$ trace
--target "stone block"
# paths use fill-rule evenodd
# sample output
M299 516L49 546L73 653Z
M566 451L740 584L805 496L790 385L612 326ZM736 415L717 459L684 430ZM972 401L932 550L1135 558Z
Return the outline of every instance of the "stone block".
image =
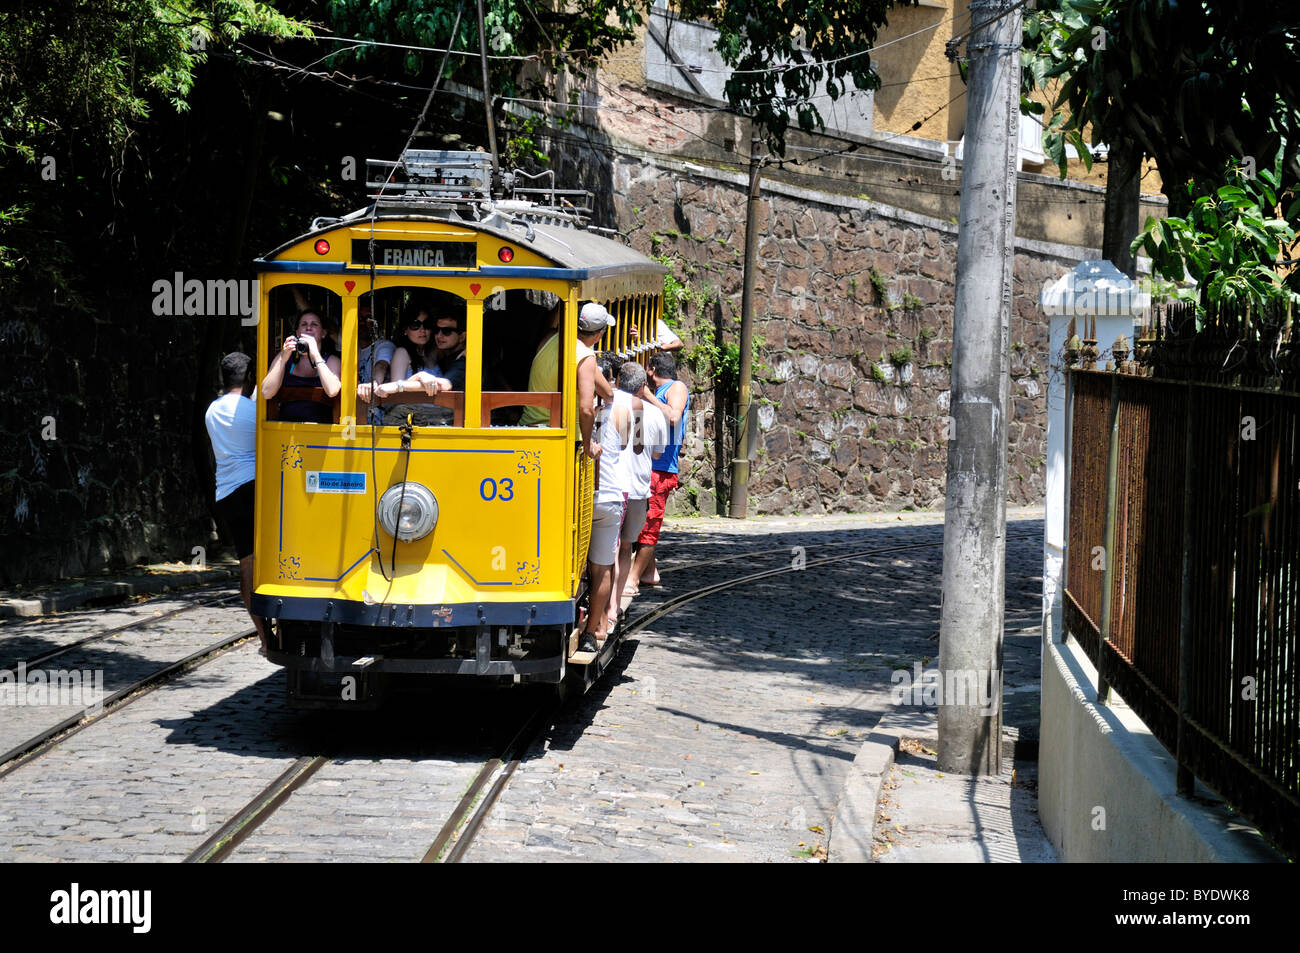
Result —
M815 473L803 460L792 460L785 469L786 483L790 490L798 491L810 486L815 482Z
M883 500L889 495L891 487L888 477L881 473L875 473L867 480L867 492L878 500Z
M839 473L847 473L848 469L857 463L857 442L850 436L846 436L834 445L831 455L834 467Z
M859 458L861 465L874 471L880 471L886 464L886 455L884 449L874 438L867 437L859 439L858 447L859 451Z

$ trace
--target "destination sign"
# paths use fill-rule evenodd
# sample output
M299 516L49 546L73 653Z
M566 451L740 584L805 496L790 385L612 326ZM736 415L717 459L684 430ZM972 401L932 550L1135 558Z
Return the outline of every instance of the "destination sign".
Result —
M375 266L472 268L476 267L476 241L417 241L377 239L374 243L374 262ZM370 265L369 239L354 239L353 238L351 263L355 265Z

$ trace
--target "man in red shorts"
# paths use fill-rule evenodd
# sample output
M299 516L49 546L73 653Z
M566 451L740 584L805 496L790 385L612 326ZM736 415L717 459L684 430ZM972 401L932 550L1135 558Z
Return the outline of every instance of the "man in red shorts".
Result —
M667 497L678 484L678 457L684 437L690 402L689 392L684 384L676 379L675 360L669 352L660 351L651 356L649 363L650 381L640 395L643 400L659 409L663 413L669 428L669 444L653 464L646 523L638 539L639 546L633 567L632 576L640 586L658 586L660 581L655 561L655 552L661 532Z

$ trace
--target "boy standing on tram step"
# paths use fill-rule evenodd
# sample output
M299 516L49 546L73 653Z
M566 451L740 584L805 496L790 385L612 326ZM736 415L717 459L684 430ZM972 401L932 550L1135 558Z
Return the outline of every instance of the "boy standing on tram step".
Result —
M578 320L577 377L579 425L587 456L595 461L596 467L591 538L588 551L588 574L589 592L588 611L578 648L580 652L595 652L606 636L605 608L610 598L617 547L616 536L621 525L626 494L617 484L619 450L627 442L618 440L620 429L623 439L630 435L630 417L625 408L616 419L612 412L602 426L596 426L595 399L597 395L613 404L614 388L597 369L597 358L592 347L615 321L600 303L590 302L582 308ZM609 498L602 502L602 491Z
M639 547L633 564L632 577L639 586L659 586L660 580L655 561L655 552L661 532L667 497L678 484L678 457L684 438L690 402L689 392L684 384L676 379L676 364L671 354L660 350L648 359L650 382L639 395L646 403L659 409L667 421L669 432L669 444L652 465L651 489L645 526L638 538Z
M251 614L250 601L253 574L256 441L256 404L244 393L253 379L249 372L252 358L240 352L231 352L221 361L222 395L212 402L204 416L216 463L216 513L223 535L233 544L240 567L240 590L242 599L257 631L264 655L267 641L263 618Z

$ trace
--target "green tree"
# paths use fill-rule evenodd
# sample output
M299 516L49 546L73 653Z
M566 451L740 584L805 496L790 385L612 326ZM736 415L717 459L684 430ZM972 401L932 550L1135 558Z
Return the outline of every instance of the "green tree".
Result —
M1295 290L1300 277L1294 271L1280 281L1275 262L1297 240L1300 200L1293 190L1279 191L1284 149L1280 149L1270 166L1258 170L1255 176L1245 176L1238 165L1231 165L1220 174L1224 184L1211 191L1195 180L1186 185L1186 197L1191 206L1184 215L1148 220L1144 232L1132 243L1134 252L1140 247L1150 256L1155 273L1175 282L1189 276L1198 282L1198 291L1179 295L1194 300L1202 295L1215 311L1220 304L1257 312L1270 301L1300 302Z
M308 35L308 27L255 0L178 0L164 5L148 0L71 0L59 3L20 0L0 11L0 162L6 170L0 192L0 218L5 224L5 238L0 248L0 273L13 273L24 263L36 265L43 280L62 287L67 282L56 266L67 258L57 221L68 194L40 183L58 181L60 159L66 167L73 152L88 152L102 167L120 171L134 133L159 102L184 112L198 70L214 49L230 46L249 33L284 37Z
M714 48L733 71L724 88L729 104L761 125L773 151L784 155L785 135L792 119L807 133L825 128L824 120L813 99L823 81L832 101L850 92L849 82L859 90L875 90L881 83L868 54L892 7L915 5L916 0L811 0L773 4L770 0L678 0L678 14L685 20L708 20L719 32Z
M1297 151L1300 141L1300 37L1291 0L1191 0L1039 0L1038 9L1025 12L1023 90L1044 89L1054 94L1050 110L1024 99L1024 111L1048 116L1043 145L1065 175L1065 142L1075 145L1086 165L1091 162L1091 145L1133 143L1140 154L1155 159L1174 213L1187 209L1186 183L1191 180L1215 181L1227 163L1263 164L1282 151L1282 184L1300 179ZM1084 135L1091 126L1091 143Z
M580 5L556 4L554 9L538 0L485 0L484 18L489 60L489 87L495 100L494 119L505 131L503 152L507 163L547 159L534 145L535 121L519 118L504 108L504 99L519 97L576 102L580 81L599 60L636 37L636 27L642 23L646 0L586 0ZM387 3L368 0L334 0L328 6L328 25L338 35L388 43L446 49L462 0L412 0L395 9ZM321 62L333 67L353 63L381 73L404 74L430 82L443 57L440 53L343 44L321 57ZM464 0L461 20L444 73L476 89L482 86L476 3ZM566 117L557 117L559 126L567 125Z

